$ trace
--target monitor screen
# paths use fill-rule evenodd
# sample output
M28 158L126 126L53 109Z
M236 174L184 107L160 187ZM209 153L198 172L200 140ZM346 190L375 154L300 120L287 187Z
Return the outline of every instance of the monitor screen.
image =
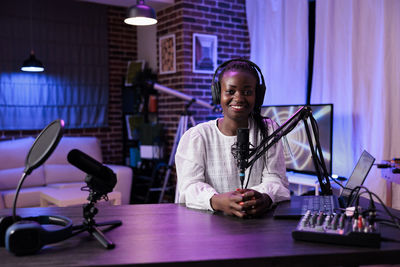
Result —
M311 155L310 148L304 124L301 120L295 128L282 139L284 147L284 151L287 171L292 171L311 174L316 174L314 164ZM308 105L311 107L313 116L317 122L319 133L319 139L326 167L329 175L332 173L332 136L333 114L333 104L319 104L317 105ZM295 112L304 105L283 105L281 106L263 106L261 110L261 114L272 119L280 126L284 124ZM309 127L312 132L312 128L308 118Z

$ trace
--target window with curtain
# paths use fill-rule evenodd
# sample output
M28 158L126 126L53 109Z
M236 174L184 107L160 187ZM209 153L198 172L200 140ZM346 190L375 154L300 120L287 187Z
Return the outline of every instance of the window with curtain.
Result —
M305 104L306 102L308 57L308 0L285 1L269 0L246 0L246 8L247 20L250 38L251 48L250 59L259 66L263 73L267 87L266 95L264 101L264 105Z
M348 177L363 149L368 150L378 162L400 156L400 142L397 135L400 130L400 121L397 116L400 112L400 107L397 102L400 98L400 32L398 28L400 21L400 0L355 0L353 1L316 1L316 30L315 57L312 94L312 102L330 101L335 104L334 126L333 168L339 173ZM385 180L381 178L380 170L373 167L365 183L368 187L385 199ZM393 185L393 207L400 208L400 202L399 185Z
M5 0L1 2L0 17L0 38L1 42L0 57L0 130L18 130L41 129L54 119L60 118L65 120L67 128L84 128L103 127L107 126L108 86L107 14L106 6L82 2L63 0L54 1L50 0L16 0ZM34 49L36 57L42 61L45 67L45 71L41 73L27 73L20 71L21 64L29 55L31 49Z
M400 33L398 29L400 22L400 0L317 1L316 7L315 43L313 77L311 99L311 104L334 103L333 162L333 173L348 177L355 165L358 158L364 149L371 153L378 161L399 157L400 143L397 134L400 130L400 121L398 117L400 106L397 102L400 97ZM279 25L289 25L294 18L302 17L307 13L304 7L304 1L246 0L246 4L249 29L252 46L250 56L259 62L263 71L267 74L266 83L270 82L269 90L273 92L271 104L279 104L294 103L306 97L301 78L292 78L292 74L306 77L306 72L296 71L290 65L302 61L292 60L304 57L303 40L301 34L296 35L296 28L305 28L293 23L291 29ZM379 169L373 167L364 185L385 199L385 181L381 177ZM393 207L400 208L400 184L393 186ZM293 86L288 86L287 80L296 81ZM288 16L288 9L295 13ZM301 4L303 8L291 8ZM291 39L286 36L297 37ZM303 18L300 22L306 22Z

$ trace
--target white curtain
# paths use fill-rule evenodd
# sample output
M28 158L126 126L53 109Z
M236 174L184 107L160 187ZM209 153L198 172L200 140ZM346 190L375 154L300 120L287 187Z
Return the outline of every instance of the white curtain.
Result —
M313 79L311 103L334 103L333 161L333 173L348 177L363 149L365 149L375 157L377 162L395 157L400 157L400 142L398 135L400 128L400 103L400 16L400 0L316 0L316 28ZM251 59L259 64L265 74L269 91L265 102L269 104L281 104L301 102L305 97L307 35L307 1L277 1L271 0L259 1L247 0L246 5L251 44ZM385 181L381 177L379 168L373 167L365 183L367 186L386 200ZM400 208L400 185L393 185L393 208ZM302 61L303 73L294 70L289 63L298 63ZM288 9L293 13L288 16ZM290 86L289 81L295 81Z
M398 114L400 114L400 29L400 0L337 0L333 1L316 1L316 30L315 59L313 76L312 103L327 102L334 102L334 124L333 171L348 177L363 149L369 151L379 162L384 159L389 159L400 156L400 142L397 135L400 129ZM385 199L385 182L381 177L379 168L373 167L366 181L365 185ZM400 208L400 202L397 196L398 186L394 186L393 207Z
M266 95L264 101L264 105L306 104L307 70L308 46L308 0L289 1L273 0L247 0L246 5L247 19L250 37L251 49L251 54L250 59L259 66L263 73L267 87Z

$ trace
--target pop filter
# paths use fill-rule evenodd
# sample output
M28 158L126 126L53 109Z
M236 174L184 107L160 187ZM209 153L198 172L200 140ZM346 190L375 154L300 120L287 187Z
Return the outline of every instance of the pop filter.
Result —
M64 121L60 119L57 119L52 122L43 129L37 137L34 142L26 157L25 164L25 168L23 172L22 176L18 184L14 198L13 205L13 218L15 222L17 220L16 213L16 205L19 192L26 177L35 169L45 162L52 153L57 146L62 137L63 133Z
M64 121L59 119L57 119L49 124L45 129L43 129L34 142L31 148L26 157L24 173L28 175L35 169L45 162L52 153L57 146L62 137L63 133Z

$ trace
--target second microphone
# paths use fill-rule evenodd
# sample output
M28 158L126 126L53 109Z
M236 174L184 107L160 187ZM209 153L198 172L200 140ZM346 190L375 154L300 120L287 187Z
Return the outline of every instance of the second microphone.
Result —
M115 173L108 167L99 162L83 152L77 149L72 149L68 154L67 158L68 162L87 174L89 175L85 179L85 181L90 188L95 191L99 193L106 194L112 191L116 184L117 180Z

